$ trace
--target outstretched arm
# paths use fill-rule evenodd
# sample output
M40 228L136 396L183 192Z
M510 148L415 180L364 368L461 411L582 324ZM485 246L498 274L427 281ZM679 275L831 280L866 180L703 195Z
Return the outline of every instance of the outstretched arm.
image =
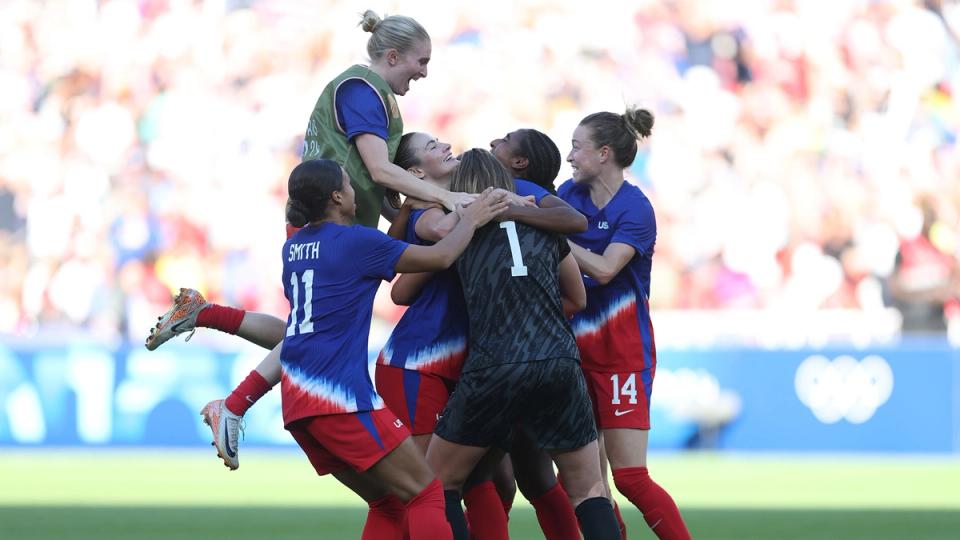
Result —
M587 218L557 196L549 195L541 200L539 207L511 205L502 220L515 220L540 229L563 234L568 234L584 232L587 228Z
M355 137L354 142L361 157L373 180L381 185L399 192L425 201L439 203L451 210L455 209L457 204L465 204L474 199L473 195L462 193L452 193L420 179L390 161L386 141L378 136L370 133L363 133Z
M475 231L504 212L508 204L503 193L494 193L489 187L469 207L459 207L460 220L456 227L444 238L434 245L428 246L409 245L400 257L394 271L403 273L414 272L435 271L448 268L466 248Z

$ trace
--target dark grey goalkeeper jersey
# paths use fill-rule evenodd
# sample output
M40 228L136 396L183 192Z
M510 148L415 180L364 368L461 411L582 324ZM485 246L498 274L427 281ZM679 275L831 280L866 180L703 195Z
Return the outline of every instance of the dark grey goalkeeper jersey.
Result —
M579 359L575 339L563 312L559 289L558 274L559 261L569 253L570 249L564 237L511 221L499 223L494 222L478 230L469 246L457 262L469 318L468 356L463 368L465 372L511 363L520 363L559 358Z

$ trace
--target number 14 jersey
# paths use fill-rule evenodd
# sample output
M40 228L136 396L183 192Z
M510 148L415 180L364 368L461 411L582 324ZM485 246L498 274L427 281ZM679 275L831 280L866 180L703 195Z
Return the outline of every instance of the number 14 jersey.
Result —
M492 223L478 230L467 249L457 262L469 319L468 355L463 368L463 373L504 364L529 362L559 358L579 358L573 334L563 312L559 289L558 262L571 251L564 237L511 221Z

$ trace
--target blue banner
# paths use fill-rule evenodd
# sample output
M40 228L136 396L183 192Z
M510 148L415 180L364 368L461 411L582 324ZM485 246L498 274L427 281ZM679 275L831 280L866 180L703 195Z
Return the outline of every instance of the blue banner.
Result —
M804 451L960 452L960 353L943 342L909 342L893 347L861 349L788 350L735 349L659 350L653 393L651 447L656 449L711 448L735 450ZM159 351L148 352L139 347L112 348L91 344L36 348L27 344L0 344L0 446L57 445L208 445L210 431L199 420L199 411L209 400L223 397L264 357L265 351L254 347L225 351L172 342ZM273 390L246 415L245 445L293 445L292 439L283 429L278 390Z

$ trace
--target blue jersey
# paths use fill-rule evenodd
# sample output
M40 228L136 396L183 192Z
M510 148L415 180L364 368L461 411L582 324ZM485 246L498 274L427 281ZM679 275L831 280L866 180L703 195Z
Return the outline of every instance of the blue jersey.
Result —
M602 254L611 243L624 243L634 248L637 252L618 274L606 285L601 285L589 276L583 276L587 294L587 307L576 315L571 322L579 347L584 368L600 371L633 371L655 366L656 358L653 330L649 312L650 276L656 233L656 221L651 203L638 187L625 181L610 201L600 210L592 203L588 186L568 180L558 190L558 196L587 217L588 227L586 232L568 235L569 240L593 253Z
M535 198L535 202L539 205L542 199L550 194L547 190L532 182L518 178L514 180L517 195L526 196L533 195Z
M337 117L340 127L351 141L357 136L364 133L371 133L386 141L388 138L389 124L381 97L367 82L359 79L350 79L341 84L335 95L335 104Z
M466 354L468 322L461 284L456 271L448 269L436 273L423 287L416 299L405 312L397 324L379 356L377 362L386 365L436 374L452 380L458 380ZM416 223L426 210L416 210L411 213L407 226L405 239L410 243L423 245L429 243L417 236L415 231Z
M305 417L375 410L384 406L369 377L367 350L374 298L381 281L393 279L395 264L408 245L372 228L326 223L303 228L286 241L283 247L283 289L291 308L281 352L283 417L286 424Z

